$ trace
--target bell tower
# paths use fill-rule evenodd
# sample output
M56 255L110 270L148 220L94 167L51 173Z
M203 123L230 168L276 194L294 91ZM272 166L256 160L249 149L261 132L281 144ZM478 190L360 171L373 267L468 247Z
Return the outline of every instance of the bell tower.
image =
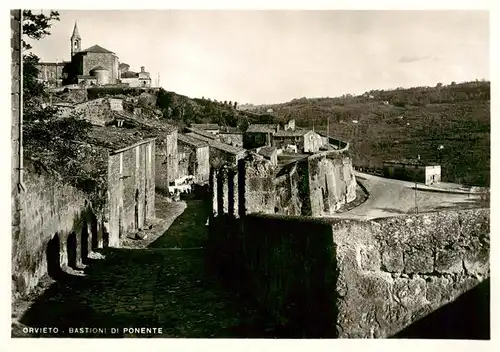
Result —
M77 52L81 51L81 37L78 30L77 23L75 22L73 33L70 39L71 43L71 57L73 57Z

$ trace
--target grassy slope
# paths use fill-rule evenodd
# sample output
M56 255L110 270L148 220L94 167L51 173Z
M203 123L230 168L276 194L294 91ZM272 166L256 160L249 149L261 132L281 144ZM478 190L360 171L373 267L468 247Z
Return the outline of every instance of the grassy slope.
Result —
M351 142L353 160L356 165L368 167L381 167L383 159L414 158L420 155L423 160L441 162L443 181L454 182L473 185L488 186L490 182L490 117L489 82L472 82L473 87L460 85L443 87L440 99L432 99L438 88L423 88L419 99L411 101L415 91L409 90L399 90L374 93L375 98L361 97L311 99L299 99L288 103L271 106L278 119L295 118L297 125L310 127L314 126L317 131L326 131L327 119L330 119L330 135L342 138ZM389 100L389 105L384 104L385 99ZM438 150L439 145L443 145L444 149ZM460 95L465 89L468 93Z

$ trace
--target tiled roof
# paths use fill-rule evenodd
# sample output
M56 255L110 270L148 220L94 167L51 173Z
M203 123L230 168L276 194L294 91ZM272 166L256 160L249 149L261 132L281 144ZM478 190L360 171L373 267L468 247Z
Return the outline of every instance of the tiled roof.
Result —
M92 144L114 150L122 149L133 145L144 140L148 140L155 137L153 133L138 128L130 129L126 129L111 127L93 126L88 135L90 144Z
M79 52L83 53L87 52L100 53L110 53L114 54L113 52L106 49L98 45L95 45L81 51Z
M159 121L160 120L150 119L144 118L134 114L128 113L124 111L119 112L114 110L112 113L114 118L119 119L123 119L137 124L138 125L150 128L150 129L159 131L171 133L177 130L178 128L165 122Z
M239 129L240 128L227 126L220 129L219 134L240 134L244 133Z
M220 128L220 126L216 124L191 124L191 127L194 128L204 130L219 130Z
M246 151L245 149L238 147L219 142L213 139L206 138L202 136L192 132L186 134L186 135L206 142L210 145L209 146L223 151L232 154L236 155Z
M208 146L208 142L204 141L201 140L185 134L180 134L182 133L178 134L178 139L179 141L192 146L197 147L201 147Z
M252 124L248 126L247 132L254 133L273 133L277 131L277 125L275 124Z
M203 130L202 130L195 128L185 128L189 131L195 134L202 136L206 138L215 140L216 138L216 136L210 133Z
M296 129L295 131L289 130L281 130L275 133L274 137L297 137L304 136L307 132L308 134L309 130Z

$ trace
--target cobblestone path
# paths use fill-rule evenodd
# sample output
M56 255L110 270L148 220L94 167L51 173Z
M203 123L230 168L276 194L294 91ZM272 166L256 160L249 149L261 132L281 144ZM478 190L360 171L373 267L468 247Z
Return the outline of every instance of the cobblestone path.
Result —
M204 249L180 250L162 247L138 249L107 249L99 251L107 258L92 261L85 271L86 276L81 277L68 275L65 279L55 282L33 302L31 306L19 320L22 325L23 336L55 337L65 336L73 337L247 337L247 333L241 331L241 326L248 326L248 320L242 314L231 293L220 287L216 279L205 270ZM200 212L195 201L186 209L187 213L180 216L163 236L169 236L169 230L179 236L179 228L195 230L194 224L187 225L186 220L196 219ZM52 328L51 332L36 330L35 328ZM130 328L151 328L132 332ZM202 231L204 223L197 228ZM157 243L169 243L164 240ZM175 245L180 242L176 238Z

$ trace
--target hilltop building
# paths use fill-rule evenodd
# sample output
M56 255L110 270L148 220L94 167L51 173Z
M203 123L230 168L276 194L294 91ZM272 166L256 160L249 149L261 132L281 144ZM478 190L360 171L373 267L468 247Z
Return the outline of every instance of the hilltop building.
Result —
M128 70L129 65L125 64L120 64L118 56L113 52L97 44L82 50L82 38L79 32L76 22L70 40L70 61L54 62L39 62L38 67L39 71L38 80L45 83L51 87L58 87L70 84L80 84L86 86L97 86L118 84L122 83L127 84L133 87L151 87L151 81L150 75L142 66L140 74Z

